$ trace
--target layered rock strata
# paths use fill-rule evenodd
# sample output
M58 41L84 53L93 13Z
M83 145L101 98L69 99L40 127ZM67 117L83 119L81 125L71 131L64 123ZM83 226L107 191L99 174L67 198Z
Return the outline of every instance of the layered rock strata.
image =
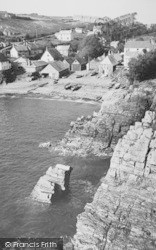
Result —
M111 162L110 168L106 176L100 181L102 182L95 195L92 203L86 205L83 213L78 216L77 221L77 231L73 241L74 245L74 250L156 250L156 117L155 112L147 111L141 122L136 122L134 126L131 126L129 132L119 140L114 152Z
M120 89L118 90L111 90L103 96L103 102L100 110L98 113L94 112L92 116L78 118L75 122L71 122L69 131L66 133L65 137L54 149L64 155L68 154L72 155L85 156L89 154L93 154L99 156L111 155L118 140L120 138L128 131L130 125L134 124L135 121L139 121L144 116L145 112L149 107L149 101L146 94L141 91L137 91L127 92L127 90Z
M54 196L55 191L58 191L59 187L62 191L64 191L68 189L70 175L71 171L71 167L70 166L66 166L61 164L58 164L54 167L49 167L49 168L44 176L40 177L31 194L31 198L38 201L47 203L51 203L52 199L53 194Z

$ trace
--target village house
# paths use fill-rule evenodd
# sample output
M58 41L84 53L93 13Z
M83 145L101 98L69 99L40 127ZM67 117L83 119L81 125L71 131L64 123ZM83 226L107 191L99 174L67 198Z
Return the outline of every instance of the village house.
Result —
M89 30L87 32L87 36L94 35L94 32Z
M35 60L33 61L27 58L19 57L21 58L16 59L14 62L15 65L16 63L18 67L21 67L28 73L40 72L47 64L47 63L43 61Z
M41 53L42 55L45 49L45 47L39 45L35 42L32 42L27 44L29 48L30 52L30 56L32 57L41 56Z
M85 60L84 59L76 58L71 65L71 71L76 72L74 71L79 71L86 70L86 64L87 64Z
M27 45L19 44L15 44L17 45L13 45L10 51L10 56L14 58L25 57L29 57L30 55L30 50Z
M92 60L88 62L86 66L87 66L87 70L91 70L98 71L99 69L100 64L106 56L105 53L103 55L93 59Z
M94 71L98 70L101 60L99 58L95 58L97 59L94 59L89 62L88 62L86 66L87 66L87 70L96 70Z
M59 32L55 33L55 35L58 40L66 42L69 41L73 40L74 36L74 31L72 30L62 30Z
M93 33L96 34L102 34L102 26L100 25L94 25L93 29Z
M54 62L49 62L48 65L39 73L45 76L48 76L53 79L59 79L61 77L69 74L69 70L68 66L61 61L52 61Z
M60 54L67 57L69 52L70 45L60 45L56 46L57 52L58 50Z
M63 63L67 66L69 70L71 70L71 66L74 60L73 58L67 58L65 59L64 59Z
M5 71L11 68L11 64L7 58L5 57L6 56L1 53L0 54L0 71Z
M104 75L105 76L111 76L115 70L117 65L118 65L118 63L114 56L113 55L109 55L105 57L100 63L99 69L99 73Z
M127 41L124 48L124 67L127 68L128 68L128 64L132 58L137 58L138 56L139 55L144 53L144 51L148 51L146 52L156 49L156 45L154 41L150 40L144 41L137 41L133 40L131 41Z
M63 58L59 52L54 48L47 48L46 46L46 49L40 59L42 61L48 62L52 62L56 60L63 60Z
M82 34L83 32L83 28L76 27L75 30L76 33Z

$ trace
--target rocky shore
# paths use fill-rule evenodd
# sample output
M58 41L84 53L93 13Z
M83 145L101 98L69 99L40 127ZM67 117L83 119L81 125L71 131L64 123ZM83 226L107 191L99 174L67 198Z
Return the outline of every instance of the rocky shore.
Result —
M153 86L147 86L143 84L143 86L138 88L131 87L127 90L128 89L112 89L108 91L103 95L102 99L101 110L97 113L94 112L91 116L85 117L79 117L75 122L71 122L69 131L65 135L64 139L62 140L50 150L58 151L61 155L72 155L85 156L91 154L102 157L108 155L112 155L115 146L118 141L122 136L126 134L130 126L136 121L140 121L143 117L146 110L150 109L153 105L153 101L155 88Z
M93 202L85 206L85 211L77 217L77 231L74 237L74 250L126 250L156 250L156 116L155 112L147 111L141 122L136 122L132 127L131 125L128 133L119 140L115 148L111 162L110 168L105 178L101 179L101 184L94 197Z

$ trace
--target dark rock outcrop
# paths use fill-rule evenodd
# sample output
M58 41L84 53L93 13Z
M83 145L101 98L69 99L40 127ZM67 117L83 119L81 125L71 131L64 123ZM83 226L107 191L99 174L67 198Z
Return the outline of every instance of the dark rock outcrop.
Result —
M54 149L62 154L68 154L81 156L85 156L89 154L93 154L99 156L112 155L112 153L116 144L121 137L126 134L130 126L136 121L140 121L151 104L146 94L142 91L138 90L134 90L127 92L127 90L120 89L118 90L109 90L103 97L103 102L100 111L97 113L94 112L92 116L78 118L75 122L71 122L69 131L66 133L65 137Z
M77 231L73 241L74 245L74 250L155 250L156 248L156 117L155 112L147 111L144 118L141 122L136 122L134 126L130 126L128 133L119 140L112 156L110 168L105 178L100 181L102 182L95 195L92 203L86 205L85 210L82 214L78 215L77 222Z

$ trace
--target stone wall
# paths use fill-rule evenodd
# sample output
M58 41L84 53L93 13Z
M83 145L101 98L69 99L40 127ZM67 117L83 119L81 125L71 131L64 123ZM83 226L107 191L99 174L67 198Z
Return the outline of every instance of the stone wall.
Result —
M131 126L127 134L123 138L119 140L114 152L111 162L110 168L105 178L101 179L101 184L94 197L93 202L85 206L85 210L82 214L78 215L77 222L77 231L73 241L74 243L74 250L156 250L156 117L154 112L147 111L144 118L141 122L136 122L134 126Z

